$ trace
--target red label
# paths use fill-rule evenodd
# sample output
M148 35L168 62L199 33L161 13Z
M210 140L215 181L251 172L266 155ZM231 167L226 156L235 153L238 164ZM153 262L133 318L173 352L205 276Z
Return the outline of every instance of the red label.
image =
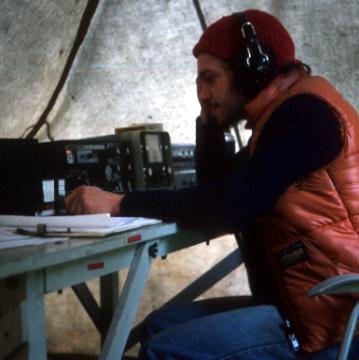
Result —
M139 234L132 236L128 237L128 243L131 243L141 240L141 234Z
M87 268L89 271L99 269L104 268L104 262L100 262L96 263L92 263L87 265Z

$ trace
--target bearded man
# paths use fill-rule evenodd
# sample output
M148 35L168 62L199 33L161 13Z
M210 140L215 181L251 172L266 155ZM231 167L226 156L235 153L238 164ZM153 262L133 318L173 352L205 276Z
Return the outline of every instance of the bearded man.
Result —
M192 51L198 62L197 87L201 113L197 120L196 159L198 186L189 189L137 192L124 195L107 193L95 188L81 187L65 200L68 212L73 214L108 212L115 216L143 216L159 218L214 233L241 232L246 234L243 249L253 297L207 300L156 311L148 317L140 357L148 359L320 359L335 358L348 315L357 296L347 294L309 298L306 291L328 277L359 271L359 116L326 79L311 75L310 67L295 58L295 47L288 30L273 16L260 10L247 10L220 19L207 28ZM254 133L248 145L236 154L229 152L224 139L224 131L243 119ZM359 357L359 341L355 338L350 356Z

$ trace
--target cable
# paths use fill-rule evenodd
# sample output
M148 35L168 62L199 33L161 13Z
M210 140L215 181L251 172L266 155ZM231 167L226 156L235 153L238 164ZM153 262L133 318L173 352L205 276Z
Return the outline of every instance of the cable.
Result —
M205 18L199 2L198 0L193 0L193 3L196 10L197 15L201 25L203 31L205 31L207 28L207 26Z
M31 125L27 127L20 136L20 140L21 139L25 138L26 133L36 125Z
M233 126L233 128L235 136L239 150L243 148L244 147L243 144L240 134L238 127L238 124L237 124Z

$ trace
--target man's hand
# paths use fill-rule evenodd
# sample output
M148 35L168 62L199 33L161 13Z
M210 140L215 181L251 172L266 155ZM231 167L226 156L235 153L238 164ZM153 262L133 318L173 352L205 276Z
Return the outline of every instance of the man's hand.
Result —
M201 107L200 118L200 123L203 125L207 124L210 121L217 121L214 118L209 116L207 106L203 106Z
M120 210L120 205L124 196L125 195L117 194L101 190L100 188L88 186L80 186L74 190L71 194L67 196L64 200L65 207L68 214L76 215L85 214L109 213L113 216L119 216Z

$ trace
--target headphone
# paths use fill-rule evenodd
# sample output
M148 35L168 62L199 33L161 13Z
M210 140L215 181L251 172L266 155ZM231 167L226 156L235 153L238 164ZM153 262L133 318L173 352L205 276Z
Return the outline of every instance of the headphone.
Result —
M241 33L245 43L245 54L239 53L234 63L236 75L237 84L245 84L241 89L247 97L254 97L264 86L267 83L273 66L272 61L272 57L268 52L264 51L256 34L254 26L251 22L247 20L243 12L236 12L231 15L239 20L241 31Z

